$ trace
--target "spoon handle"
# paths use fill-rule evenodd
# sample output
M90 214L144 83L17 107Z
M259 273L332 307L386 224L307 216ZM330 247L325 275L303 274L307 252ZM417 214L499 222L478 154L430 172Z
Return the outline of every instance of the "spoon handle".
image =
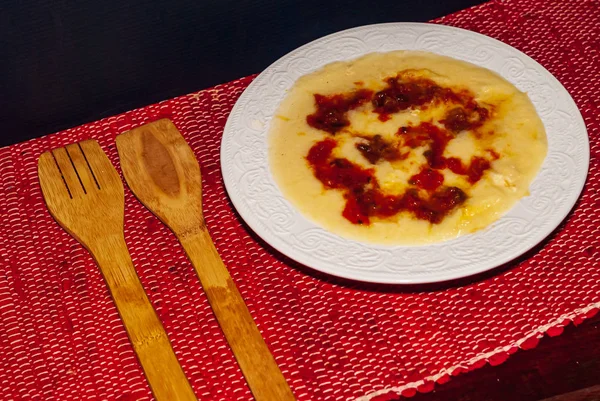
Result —
M197 233L187 236L178 237L198 276L219 324L233 352L254 396L257 401L291 401L295 399L293 394L261 335L243 299L221 259L206 228L202 227Z

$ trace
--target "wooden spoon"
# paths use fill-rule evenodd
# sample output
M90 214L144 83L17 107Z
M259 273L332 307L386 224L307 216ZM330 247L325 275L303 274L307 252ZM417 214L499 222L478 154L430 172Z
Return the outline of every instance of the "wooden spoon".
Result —
M171 229L180 241L198 276L215 315L255 398L259 401L278 401L295 400L292 393L261 335L227 269L220 258L208 232L202 212L201 177L199 165L193 152L173 123L166 118L120 134L116 140L121 166L127 183L137 198L166 225Z

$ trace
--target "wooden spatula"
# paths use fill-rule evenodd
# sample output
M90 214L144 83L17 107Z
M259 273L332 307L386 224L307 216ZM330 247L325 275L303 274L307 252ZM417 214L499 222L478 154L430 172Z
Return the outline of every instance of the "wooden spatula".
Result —
M221 260L214 246L204 221L202 209L201 176L199 165L192 150L171 121L164 119L134 129L118 136L116 140L121 166L127 183L137 198L175 233L192 263L222 330L235 356L255 398L260 401L281 401L294 400L294 396L266 345L227 269Z
M136 273L124 239L124 192L122 182L117 172L96 141L88 140L43 153L38 160L38 174L43 195L50 213L63 228L83 245L93 256L103 275L155 398L159 401L197 400L179 364L163 327L147 297Z

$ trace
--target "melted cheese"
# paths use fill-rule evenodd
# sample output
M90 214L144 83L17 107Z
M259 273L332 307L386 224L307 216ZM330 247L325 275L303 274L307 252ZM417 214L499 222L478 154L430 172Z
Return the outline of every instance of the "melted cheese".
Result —
M277 118L272 119L269 136L269 155L271 171L283 194L309 219L338 235L361 241L384 244L421 244L446 240L484 228L502 216L521 198L528 195L528 188L544 160L547 150L545 130L529 98L500 76L486 69L450 58L423 52L399 51L388 53L373 53L352 61L334 63L299 79L291 89L277 111ZM444 153L444 157L458 157L467 164L472 156L489 156L488 149L496 151L502 157L491 162L491 167L475 185L469 184L465 176L442 170L445 185L461 187L468 195L467 201L438 224L416 219L406 211L385 219L376 219L368 226L352 224L342 216L345 201L341 191L326 189L315 177L305 158L312 145L332 135L308 126L305 117L315 111L314 94L328 95L351 92L359 87L379 91L385 86L384 79L405 70L414 70L414 74L426 77L445 87L466 89L473 93L477 102L493 109L492 118L475 133L464 131L450 142ZM429 107L424 110L405 110L391 115L389 121L381 122L369 103L347 113L350 121L349 131L358 132L362 135L379 135L391 141L400 126L415 125L425 121L439 122L447 110L441 106ZM392 194L400 194L409 186L408 179L426 163L422 148L415 148L405 160L379 162L375 167L375 175L383 191ZM335 137L339 145L334 151L335 157L342 157L367 168L374 168L354 146L360 140L347 132L338 132Z

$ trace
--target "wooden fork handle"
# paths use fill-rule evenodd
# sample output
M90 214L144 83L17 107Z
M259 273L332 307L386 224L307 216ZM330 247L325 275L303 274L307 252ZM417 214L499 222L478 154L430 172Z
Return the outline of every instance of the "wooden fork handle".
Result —
M141 284L135 270L125 242L123 236L113 236L101 241L99 246L95 249L90 249L104 277L112 296L134 349L154 396L157 401L193 401L197 399L175 355L166 333Z
M179 238L186 252L194 267L220 326L233 352L254 396L257 401L287 401L295 400L294 396L259 331L240 293L232 280L217 251L206 228L202 227L198 233Z

